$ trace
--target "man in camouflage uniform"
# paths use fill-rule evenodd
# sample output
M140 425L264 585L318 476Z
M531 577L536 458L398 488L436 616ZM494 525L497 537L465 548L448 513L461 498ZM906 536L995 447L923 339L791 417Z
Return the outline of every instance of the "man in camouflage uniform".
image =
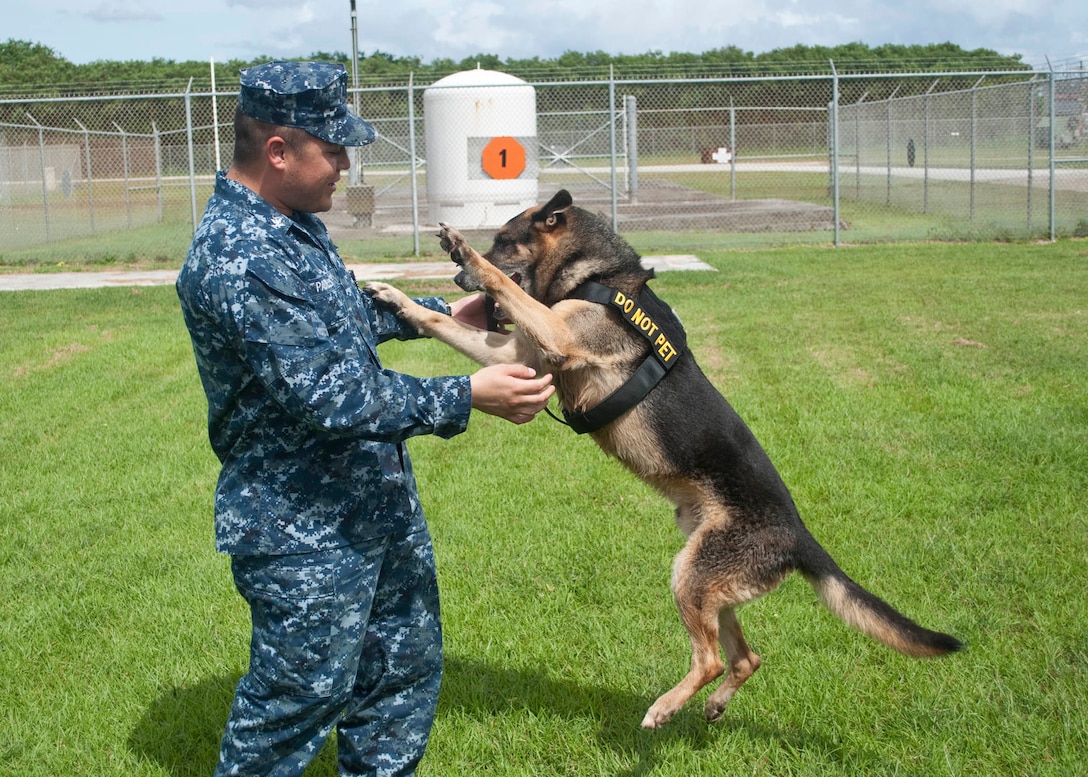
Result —
M410 775L424 753L437 701L442 661L438 595L432 548L404 439L421 433L449 437L465 430L473 407L518 423L530 420L551 395L550 379L517 364L485 368L472 375L419 379L383 369L375 349L382 340L417 336L361 292L315 213L328 211L339 175L349 167L346 147L368 144L376 136L371 125L347 111L345 68L322 63L272 63L242 71L232 168L220 174L176 285L207 399L210 443L223 465L215 493L216 546L231 556L235 585L250 606L252 625L249 671L239 682L222 743L216 775L300 775L335 727L342 775ZM428 307L478 325L483 315L481 301L473 296L448 305L438 297L421 300Z

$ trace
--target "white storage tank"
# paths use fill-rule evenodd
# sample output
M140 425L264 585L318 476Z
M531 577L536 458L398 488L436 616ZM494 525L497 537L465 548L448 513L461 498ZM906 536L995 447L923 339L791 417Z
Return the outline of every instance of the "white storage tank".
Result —
M535 88L518 78L496 71L477 69L457 73L439 80L426 89L423 96L426 152L426 177L430 223L444 222L459 229L500 226L513 216L537 203L539 170L536 139L536 111Z

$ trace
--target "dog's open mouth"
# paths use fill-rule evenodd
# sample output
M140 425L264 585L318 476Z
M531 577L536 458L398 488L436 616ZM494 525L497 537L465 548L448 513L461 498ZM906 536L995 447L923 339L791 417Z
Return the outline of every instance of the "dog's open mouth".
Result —
M457 286L467 292L485 292L485 298L484 303L487 329L491 331L505 331L502 326L509 319L493 297L486 294L486 290L477 284L468 273L462 270L456 274L454 281ZM515 271L509 274L510 280L520 287L523 275L519 272Z
M491 315L496 323L500 322L509 321L508 317L497 302L494 302L493 298L489 297L488 299L493 303L493 307ZM515 271L509 275L510 279L517 285L520 287L522 277L521 273Z

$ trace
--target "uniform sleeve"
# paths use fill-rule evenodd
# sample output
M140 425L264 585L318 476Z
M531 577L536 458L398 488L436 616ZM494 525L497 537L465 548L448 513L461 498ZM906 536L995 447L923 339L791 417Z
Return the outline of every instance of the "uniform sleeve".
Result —
M450 437L466 429L471 409L471 390L469 376L418 378L382 368L374 352L346 308L340 291L258 264L249 266L243 281L238 311L245 359L266 390L292 416L334 434L353 435L382 442L396 442L422 433ZM400 326L389 326L384 338L399 336Z
M370 321L371 327L380 343L395 338L399 340L409 340L418 338L422 336L415 328L388 310L372 304L365 307L365 311ZM414 301L426 308L446 315L450 315L451 310L449 305L440 297L415 298Z

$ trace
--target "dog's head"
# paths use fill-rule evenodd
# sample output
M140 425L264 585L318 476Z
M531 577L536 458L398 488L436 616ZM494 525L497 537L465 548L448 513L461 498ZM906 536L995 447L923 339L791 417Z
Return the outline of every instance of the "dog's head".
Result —
M561 189L547 203L527 210L511 219L497 231L491 248L483 255L488 261L511 278L531 296L547 305L556 303L585 280L622 271L641 270L640 258L611 228L602 218L575 206L569 192ZM459 286L467 282L462 272L456 279Z

